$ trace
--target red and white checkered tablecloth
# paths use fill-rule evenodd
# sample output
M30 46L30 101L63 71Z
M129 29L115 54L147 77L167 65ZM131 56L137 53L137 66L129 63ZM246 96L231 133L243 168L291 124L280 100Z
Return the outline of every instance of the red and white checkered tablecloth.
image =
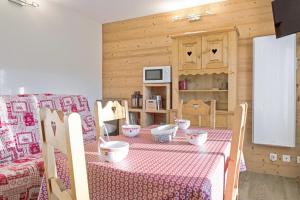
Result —
M223 199L226 162L230 152L231 130L204 129L208 131L208 140L203 146L199 147L189 144L185 139L183 131L178 131L176 139L169 143L154 143L151 138L150 129L141 129L140 134L134 138L128 138L122 135L111 138L111 140L120 140L130 142L130 148L129 153L126 159L118 163L110 163L102 161L99 156L97 142L92 142L85 145L87 166L90 197L92 199L201 199L206 200L215 199L219 200ZM65 166L66 159L62 154L58 154L57 157L59 177L69 186L69 182ZM39 199L47 199L47 192L44 178L40 192ZM241 170L245 170L244 159L241 164Z

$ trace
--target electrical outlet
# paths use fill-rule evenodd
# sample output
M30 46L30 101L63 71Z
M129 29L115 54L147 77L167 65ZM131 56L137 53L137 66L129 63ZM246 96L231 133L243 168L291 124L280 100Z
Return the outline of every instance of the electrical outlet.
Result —
M282 155L282 161L285 162L290 162L291 160L291 159L290 155Z
M300 156L297 156L297 164L300 164Z
M277 154L273 153L270 153L269 158L270 160L274 162L275 161L277 160Z

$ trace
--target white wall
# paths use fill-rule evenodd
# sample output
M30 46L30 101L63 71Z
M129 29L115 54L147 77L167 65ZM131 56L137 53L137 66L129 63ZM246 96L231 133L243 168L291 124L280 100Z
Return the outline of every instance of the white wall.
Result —
M85 17L74 11L65 9L45 0L40 1L40 8L20 7L12 4L6 0L0 0L0 94L37 93L80 94L87 96L91 104L96 99L102 98L102 79L100 63L102 63L102 48L101 27L97 22Z

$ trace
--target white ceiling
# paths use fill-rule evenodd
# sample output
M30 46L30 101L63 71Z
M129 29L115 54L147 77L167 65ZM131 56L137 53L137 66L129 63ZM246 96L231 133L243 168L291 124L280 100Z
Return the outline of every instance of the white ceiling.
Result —
M94 19L100 23L104 23L122 20L127 19L159 13L171 11L211 3L222 1L223 0L48 0L65 7L77 11L84 15Z

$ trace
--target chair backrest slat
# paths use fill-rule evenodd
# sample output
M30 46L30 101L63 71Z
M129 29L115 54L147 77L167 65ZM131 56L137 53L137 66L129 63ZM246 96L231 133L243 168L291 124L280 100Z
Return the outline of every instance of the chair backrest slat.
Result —
M54 111L47 108L42 108L40 112L41 120L41 127L42 149L45 168L46 180L49 199L58 199L89 200L89 195L86 167L81 120L80 115L76 113L72 113L66 117L61 111ZM55 149L59 150L61 153L66 154L67 158L68 168L70 177L71 189L67 190L58 177L55 156Z
M102 101L96 101L95 104L95 108L96 128L96 136L98 140L101 135L104 135L103 131L104 123L105 122L115 120L122 120L126 121L123 123L129 124L128 104L126 100L122 100L120 105L119 101L115 100L111 100L111 101L106 102L105 106Z
M238 191L239 177L240 169L240 165L243 149L244 137L247 119L247 115L248 105L247 103L244 103L237 107L234 116L234 124L231 145L230 156L228 162L227 176L224 197L225 200L235 200L237 199Z
M64 117L64 113L60 111L54 112L49 113L49 109L48 111L45 111L47 116L48 121L46 122L46 119L41 121L42 127L43 136L48 145L49 145L57 149L65 154L67 154L67 147L65 143L67 140L65 131ZM49 115L51 115L51 119L49 119Z

